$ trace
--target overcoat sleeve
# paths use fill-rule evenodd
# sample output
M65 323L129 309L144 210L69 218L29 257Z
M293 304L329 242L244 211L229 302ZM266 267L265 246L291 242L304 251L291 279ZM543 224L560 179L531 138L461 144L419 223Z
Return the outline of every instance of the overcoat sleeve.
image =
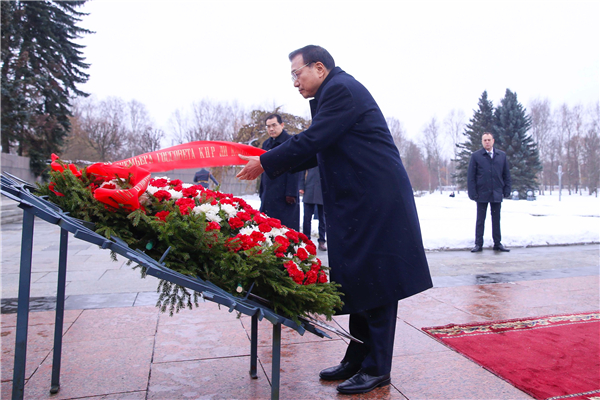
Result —
M502 174L504 183L503 192L504 197L506 198L510 197L511 189L511 179L510 170L508 162L508 157L505 156L503 169L503 173Z
M477 200L478 197L477 192L477 183L476 179L477 173L477 163L475 159L476 157L475 152L471 157L469 162L467 178L468 195L471 200Z
M352 94L346 86L340 83L328 85L323 92L319 100L318 113L314 116L311 126L305 131L295 136L268 152L260 156L262 166L269 177L274 178L288 171L305 163L313 166L317 154L337 141L345 133L349 131L359 118Z
M286 179L285 196L299 197L298 188L299 184L298 182L300 174L298 173L289 173L286 175Z

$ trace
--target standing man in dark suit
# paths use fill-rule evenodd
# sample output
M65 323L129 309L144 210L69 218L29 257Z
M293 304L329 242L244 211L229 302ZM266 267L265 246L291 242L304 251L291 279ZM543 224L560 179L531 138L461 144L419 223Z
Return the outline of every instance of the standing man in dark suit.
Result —
M341 285L344 304L340 314L349 314L350 333L364 343L351 341L339 365L320 371L320 378L326 380L346 380L336 387L339 392L347 394L364 393L391 383L390 377L397 313L398 301L433 287L423 246L419 222L411 185L383 115L369 91L351 76L335 65L332 57L324 48L310 45L290 53L292 81L304 98L314 98L310 102L312 122L310 127L276 148L258 157L241 157L249 162L238 175L238 179L256 179L263 171L273 178L291 170L302 170L319 166L327 226L330 278Z
M314 214L316 213L319 222L318 229L318 249L322 251L327 251L325 234L326 233L325 220L322 191L318 167L314 167L306 171L304 178L300 179L300 195L303 195L304 210L303 227L303 233L310 238L312 225L311 221Z
M291 229L298 231L300 230L299 186L299 173L286 172L276 177L271 177L266 174L262 174L260 184L259 195L261 199L260 211L265 213L270 217L280 219L282 224ZM280 115L276 114L271 114L265 120L266 127L270 138L263 143L263 149L269 151L276 148L286 141L290 139L291 135L286 132L284 128L284 124Z
M471 157L468 169L468 194L470 199L477 202L477 213L475 245L470 252L481 252L483 247L483 235L488 203L490 204L492 223L492 236L494 244L493 250L506 252L511 251L501 244L500 217L501 204L503 197L508 198L511 192L511 180L509 167L506 155L503 151L494 148L494 139L492 133L483 133L482 138L483 148L474 152Z

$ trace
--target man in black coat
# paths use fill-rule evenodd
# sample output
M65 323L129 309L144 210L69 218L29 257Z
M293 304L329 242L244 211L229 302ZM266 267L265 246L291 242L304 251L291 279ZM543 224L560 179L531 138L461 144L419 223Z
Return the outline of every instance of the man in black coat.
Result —
M306 171L305 177L300 179L300 195L303 195L304 210L303 211L303 232L307 237L311 238L312 218L315 212L319 220L318 230L318 248L322 251L327 251L325 234L326 232L326 226L323 204L323 200L321 184L318 167L314 167Z
M372 96L363 85L335 65L333 58L324 48L310 45L293 52L289 56L294 84L304 98L314 98L310 102L312 122L309 128L276 148L258 157L241 157L249 162L237 177L241 179L256 179L263 170L270 176L276 177L290 170L303 170L319 165L327 226L330 278L341 285L344 304L341 314L349 314L350 333L364 343L351 341L340 364L321 371L320 378L327 380L346 380L337 387L338 392L349 394L367 392L391 382L390 377L398 301L433 287L422 242L418 217L411 185L382 113Z
M280 219L282 224L293 230L299 231L300 227L299 188L299 173L287 172L276 177L271 177L266 174L262 174L259 191L259 195L261 199L260 211L265 213L270 217ZM280 115L276 114L271 114L265 120L266 127L270 138L263 143L263 149L269 151L279 146L292 137L284 130L284 124Z
M474 152L471 157L468 169L468 194L470 199L477 202L477 214L475 244L471 252L482 252L484 228L488 204L490 204L492 223L492 236L494 244L493 250L506 252L511 251L501 244L500 217L501 204L503 197L508 198L511 192L511 180L509 167L506 155L503 151L494 148L494 139L492 133L483 133L482 138L483 148Z

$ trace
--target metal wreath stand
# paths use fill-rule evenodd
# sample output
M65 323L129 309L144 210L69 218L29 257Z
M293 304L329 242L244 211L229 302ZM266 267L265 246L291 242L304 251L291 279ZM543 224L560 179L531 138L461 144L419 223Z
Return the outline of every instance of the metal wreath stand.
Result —
M348 334L314 319L300 318L300 325L288 318L280 315L264 305L252 300L257 297L252 295L249 290L245 297L237 297L221 289L210 282L184 275L165 267L162 262L169 250L164 253L160 260L156 261L141 251L132 249L123 241L115 237L110 240L92 230L93 224L71 217L56 205L33 194L34 186L5 172L0 179L0 193L17 202L24 212L23 216L19 284L12 396L12 400L22 400L24 395L31 273L34 219L38 218L61 227L59 254L57 294L51 383L50 393L58 393L60 386L60 375L66 282L68 234L72 233L74 237L112 251L146 268L147 274L196 291L205 299L228 307L229 312L237 311L251 317L250 377L257 379L257 345L258 321L265 318L273 324L272 353L271 399L279 399L281 348L281 326L285 325L302 335L307 331L321 337L332 338L318 327L323 328L351 340L357 340Z

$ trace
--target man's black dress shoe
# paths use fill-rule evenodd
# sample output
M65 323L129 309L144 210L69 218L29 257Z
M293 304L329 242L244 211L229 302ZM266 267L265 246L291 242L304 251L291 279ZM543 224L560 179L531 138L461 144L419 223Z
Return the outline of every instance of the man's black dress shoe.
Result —
M361 364L355 364L348 362L341 362L339 365L322 370L319 375L321 379L326 380L344 380L349 378L355 375L361 368Z
M499 245L494 245L493 250L497 251L506 252L510 252L510 249L508 249L501 244L497 244Z
M481 252L482 250L482 246L478 245L475 245L471 250L471 252Z
M353 394L366 393L378 387L389 385L391 382L390 374L379 376L372 376L363 372L359 372L349 379L337 386L338 393L347 394Z

